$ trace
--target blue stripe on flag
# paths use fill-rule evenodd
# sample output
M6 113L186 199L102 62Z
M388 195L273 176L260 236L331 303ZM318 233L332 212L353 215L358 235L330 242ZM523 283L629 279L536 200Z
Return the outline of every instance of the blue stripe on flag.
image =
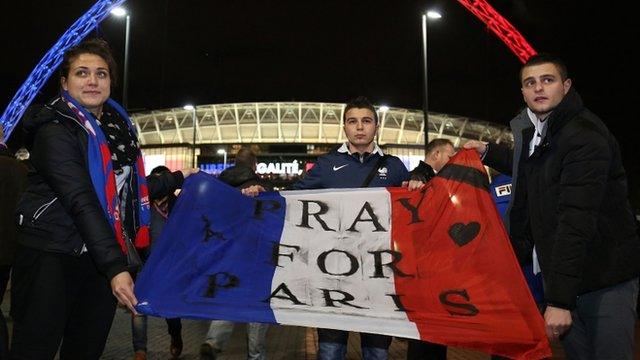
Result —
M285 200L277 193L265 193L257 198L246 197L237 190L204 173L198 173L188 178L160 238L152 246L152 254L142 271L135 286L137 299L143 304L138 307L141 312L162 317L184 317L244 321L256 321L274 323L275 319L267 300L271 293L271 285L275 270L272 259L273 249L279 243L283 228L285 212Z

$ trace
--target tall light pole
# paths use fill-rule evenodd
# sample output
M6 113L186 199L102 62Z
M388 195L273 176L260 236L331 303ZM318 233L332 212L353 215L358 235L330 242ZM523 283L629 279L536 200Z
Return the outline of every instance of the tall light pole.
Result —
M195 155L196 143L196 125L197 119L196 114L196 110L194 106L189 104L184 106L183 105L183 109L188 111L192 111L193 128L192 147L192 168L196 167Z
M443 16L436 11L428 11L422 15L422 27L423 49L423 62L424 94L424 106L423 110L424 114L424 129L425 147L429 143L429 139L428 135L429 131L428 100L428 71L427 48L427 23L428 19L439 19Z
M126 110L128 107L128 97L129 65L129 59L130 37L130 15L123 7L117 7L110 11L114 16L119 17L125 17L126 22L125 31L125 46L124 65L123 88L123 96L122 100L123 106Z
M218 154L222 154L223 156L223 170L226 169L227 161L227 151L224 149L218 149L217 152Z

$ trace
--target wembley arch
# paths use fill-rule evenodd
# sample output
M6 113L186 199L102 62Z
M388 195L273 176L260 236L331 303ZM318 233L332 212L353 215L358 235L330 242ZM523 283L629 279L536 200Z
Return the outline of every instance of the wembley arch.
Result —
M36 95L61 62L64 53L68 48L77 44L105 18L112 9L123 4L127 0L99 0L83 15L75 22L69 28L43 57L16 93L0 118L0 125L4 128L5 138L8 138L19 120ZM504 42L507 47L523 62L536 52L515 27L492 7L486 0L456 0L481 21Z

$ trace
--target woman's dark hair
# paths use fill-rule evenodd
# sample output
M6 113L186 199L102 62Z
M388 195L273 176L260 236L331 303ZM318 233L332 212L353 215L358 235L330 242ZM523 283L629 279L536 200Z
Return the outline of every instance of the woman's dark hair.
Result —
M76 58L82 54L91 54L99 56L107 63L108 67L111 84L111 88L115 87L117 83L117 65L112 54L110 47L105 40L97 38L93 38L84 41L77 45L68 49L64 54L62 62L60 66L60 78L68 78L71 64Z

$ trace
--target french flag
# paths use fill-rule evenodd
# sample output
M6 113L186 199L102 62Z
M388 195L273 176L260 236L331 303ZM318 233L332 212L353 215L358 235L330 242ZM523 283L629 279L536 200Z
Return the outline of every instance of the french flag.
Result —
M488 189L486 173L476 154L470 151L460 151L442 171L421 190L411 192L401 188L334 189L265 193L256 198L245 197L237 190L204 173L194 174L187 179L162 235L152 247L152 253L135 286L140 312L155 316L257 322L327 328L383 334L469 348L512 358L539 359L551 356L543 321L529 292Z

